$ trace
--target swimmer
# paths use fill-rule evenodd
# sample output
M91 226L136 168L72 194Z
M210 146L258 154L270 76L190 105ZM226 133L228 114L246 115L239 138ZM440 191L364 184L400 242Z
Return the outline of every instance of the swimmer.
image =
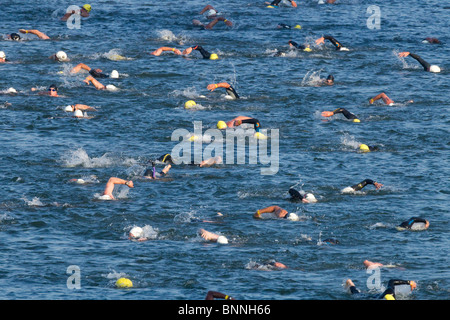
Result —
M202 167L209 167L215 164L221 164L223 161L221 156L216 156L204 160L199 163L200 164L193 163L189 163L187 164ZM159 161L164 163L173 164L171 165L176 164L174 160L171 155L169 153L165 154L164 154L157 159Z
M275 0L271 2L265 2L265 4L268 4L270 6L279 6L279 5L282 0ZM293 0L288 0L292 6L293 7L297 7L297 3Z
M234 300L236 299L230 296L219 292L213 291L208 291L206 296L205 299L206 300L222 299L227 300Z
M394 104L394 101L387 96L384 92L382 92L369 100L369 103L372 104L376 101L380 99L382 99L385 104L391 106Z
M205 13L206 18L210 19L214 19L218 16L216 15L220 15L220 13L211 5L206 5L200 12L201 15Z
M392 279L388 281L387 289L377 298L379 299L392 300L396 300L396 291L403 287L407 286L408 292L412 292L417 286L415 282L410 280L402 280ZM351 279L346 279L346 287L352 295L356 294L360 294L362 292L355 285Z
M332 238L328 238L322 241L321 242L325 244L334 245L340 244L340 241L336 239Z
M62 21L66 21L74 14L78 14L82 17L89 17L89 14L92 8L91 9L91 5L87 4L86 4L84 5L83 5L79 12L75 10L73 10L70 12L65 14L61 19Z
M379 147L377 146L373 146L364 144L360 144L359 147L359 149L363 152L369 152L378 151L379 149Z
M436 38L430 37L428 37L424 39L423 38L422 43L437 44L441 44L440 40L439 40Z
M263 264L257 263L252 263L252 268L257 269L261 269L265 270L269 269L272 270L287 269L288 267L282 263L280 262L275 261L274 259L270 259L267 263Z
M208 241L220 243L218 244L228 244L228 239L224 236L220 235L207 231L204 229L199 229L198 234L204 239Z
M282 23L280 23L277 25L277 29L301 29L301 26L299 25L298 24L292 27L292 26Z
M372 262L368 260L365 260L363 263L367 270L374 269L374 268L383 267L384 265L380 263L376 262Z
M330 117L336 114L341 113L348 119L353 121L354 122L360 122L360 120L353 114L344 108L339 108L333 111L324 111L320 114L325 117Z
M383 185L382 184L377 182L370 179L366 179L361 182L352 186L344 188L342 191L343 192L348 192L359 191L363 189L366 185L371 184L375 186L376 190L380 189Z
M211 92L218 88L225 88L226 92L230 98L231 97L233 99L239 99L239 96L233 87L229 84L225 82L221 82L223 83L209 84L207 87L207 89L211 91Z
M114 177L111 177L108 181L104 190L102 198L110 200L115 200L115 199L112 193L116 184L122 184L127 186L130 188L134 188L134 186L133 181L129 180L126 180Z
M84 82L88 85L90 85L91 82L94 85L97 90L104 90L113 91L118 90L116 89L118 88L111 84L105 86L93 77L90 75L82 82Z
M410 56L414 59L417 60L423 67L425 72L426 71L435 73L439 73L441 70L439 66L430 64L424 60L419 56L415 54L408 52L400 52L399 55L399 57L405 57Z
M209 30L213 28L219 21L223 21L225 24L226 25L230 27L233 25L231 21L228 20L223 17L215 17L213 21L212 21L206 25L205 25L198 20L196 19L192 20L193 25L201 27L203 29Z
M130 230L129 235L129 239L132 240L138 241L140 242L148 240L148 238L146 237L144 237L144 232L143 228L139 227L134 227Z
M0 51L0 63L4 63L8 61L6 58L6 55L4 51Z
M11 34L6 36L6 40L7 39L14 41L19 41L21 40L21 36L19 34L15 33L11 33Z
M47 92L38 92L38 95L47 95L53 97L59 97L57 90L58 92L58 90L56 86L57 85L51 84ZM34 88L31 88L31 91L35 91L38 89Z
M289 192L290 195L292 200L300 200L304 203L312 203L317 202L316 198L315 197L312 193L301 193L298 191L292 188L290 188L288 192Z
M334 37L327 35L324 36L316 40L315 42L317 45L325 43L324 42L324 40L329 40L336 48L336 50L341 51L348 51L348 49L347 48L342 46Z
M79 63L78 65L71 69L70 73L72 74L76 74L82 70L84 70L88 71L91 76L95 78L109 78L107 77L114 78L118 78L119 76L117 70L113 70L110 75L104 74L101 69L97 68L98 69L93 69L85 64L83 63Z
M257 210L253 217L257 219L278 218L284 218L290 220L298 220L298 216L294 213L288 213L288 211L278 206L270 206L265 208Z
M144 174L143 177L149 179L159 179L167 175L171 167L171 164L167 164L160 172L156 172L155 164L156 163L152 162L152 168L147 169Z
M50 56L49 59L55 60L61 62L66 62L70 61L70 60L67 55L64 51L58 51L58 52Z
M300 45L297 43L291 40L289 40L288 43L290 47L291 48L295 48L300 50L307 51L307 52L312 51L309 45L305 46L304 45Z
M416 217L413 217L403 222L398 226L397 225L397 230L401 231L406 229L411 230L424 230L428 229L429 225L429 221L425 219Z
M30 33L31 34L35 35L39 38L43 40L49 40L50 38L50 37L46 35L46 34L38 30L32 29L33 30L20 29L19 32L26 34Z
M194 50L199 51L203 58L204 59L209 59L214 60L218 59L218 58L217 54L212 54L207 51L201 46L197 45L197 46L187 48L181 53L184 55L188 55Z
M97 111L96 109L87 105L81 104L77 104L73 105L69 105L64 108L64 111L69 112L75 112L76 110L87 111Z
M168 51L172 52L177 55L181 55L181 51L175 48L169 47L161 47L155 50L156 51L151 52L151 54L156 56L160 56L162 52Z
M250 123L254 125L254 129L259 131L260 127L260 123L257 119L245 116L239 116L227 122L223 121L218 121L217 126L218 130L219 129L233 128L242 124L243 123Z

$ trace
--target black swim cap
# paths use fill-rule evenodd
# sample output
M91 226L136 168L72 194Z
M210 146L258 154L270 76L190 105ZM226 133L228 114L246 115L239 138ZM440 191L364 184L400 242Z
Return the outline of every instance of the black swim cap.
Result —
M16 33L12 33L10 36L12 40L17 41L19 41L21 39L20 35Z
M329 76L328 74L327 80L331 80L334 81L334 76L330 74Z
M56 90L57 91L58 90L56 86L56 85L53 84L49 86L49 89L53 89L52 88Z

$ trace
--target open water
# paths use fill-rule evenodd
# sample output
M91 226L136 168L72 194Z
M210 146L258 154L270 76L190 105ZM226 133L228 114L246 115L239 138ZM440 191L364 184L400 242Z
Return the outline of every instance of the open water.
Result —
M80 29L70 29L60 18L72 1L1 1L0 48L11 62L0 65L0 177L3 185L0 194L0 299L203 300L208 290L220 291L241 300L316 300L359 299L346 292L344 284L349 277L368 297L380 293L382 288L368 286L369 276L362 263L366 259L390 266L380 269L381 287L394 278L414 280L418 288L405 299L430 300L449 299L449 123L450 79L448 70L450 6L441 1L376 1L338 0L334 6L310 0L297 1L298 7L267 8L262 1L93 1L90 17L81 20ZM228 121L239 115L259 118L263 129L279 130L279 169L272 175L261 175L262 163L224 164L206 168L185 165L173 166L166 180L146 181L139 178L152 160L172 150L178 142L170 138L176 129L194 130L194 121L201 121L203 131L215 127L218 120ZM108 73L117 69L120 79L99 79L120 89L116 92L99 91L82 82L86 74L70 75L71 68L81 62ZM230 29L220 22L211 31L192 26L192 19L207 20L198 14L206 4L211 4L235 24ZM185 58L168 52L156 58L149 53L164 45L182 50L195 44L219 55L220 60L204 60L196 50ZM253 219L254 211L273 204L300 215L301 221ZM97 200L110 176L133 180L136 188L116 187L117 202ZM63 110L67 104L83 103L97 108L90 119L77 119ZM47 42L26 34L21 42L6 41L7 35L22 28L42 30L52 38ZM431 221L426 231L398 231L395 227L414 215ZM290 201L287 191L291 187L314 193L319 202L310 205ZM409 51L442 68L440 74L427 73L413 58L400 59L395 53ZM222 88L210 93L205 86L219 82L230 82L242 98L228 101ZM340 190L368 178L384 184L380 191L369 185L360 192L345 194ZM323 119L321 112L342 107L359 116L360 123L350 122L341 115ZM227 236L229 245L205 242L196 232L201 228ZM128 232L134 226L146 227L152 240L141 242L129 241ZM313 40L329 33L350 50L337 52L329 42L317 47ZM371 4L381 8L380 29L369 29L367 23ZM45 92L50 84L57 84L61 98L43 97L30 90L34 86ZM370 105L368 99L383 91L397 103L389 107L380 102ZM69 266L79 267L80 289L68 287ZM313 52L289 51L288 40L311 44ZM115 282L120 276L133 280L134 288L126 290L116 289ZM286 264L285 271L255 266L272 259ZM47 57L63 49L72 61L59 64ZM336 79L334 86L316 86L316 80L332 73ZM362 143L379 146L379 152L361 153L357 147ZM198 108L190 110L183 108L186 100L196 100ZM425 37L437 37L442 44L422 44ZM277 24L301 25L301 29L278 29ZM331 237L339 240L339 245L326 245L321 241ZM70 179L86 179L88 184L73 184ZM7 94L11 86L19 93Z

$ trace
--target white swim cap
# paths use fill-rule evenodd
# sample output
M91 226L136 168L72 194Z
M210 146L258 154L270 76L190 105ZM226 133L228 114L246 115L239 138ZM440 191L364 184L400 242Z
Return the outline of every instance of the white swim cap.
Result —
M12 88L14 87L9 87L11 88L8 88L7 93L17 93L16 89Z
M298 215L294 213L288 213L286 218L289 220L294 221L298 221L299 219Z
M218 14L216 13L218 12L213 9L210 9L204 14L208 17L214 15Z
M431 65L430 68L430 70L428 71L435 73L439 73L441 70L439 66L435 65Z
M133 238L138 238L142 237L144 231L143 230L141 227L133 227L130 231L130 236L135 237Z
M74 116L77 117L83 117L84 116L82 111L77 109L74 113Z
M64 111L68 112L72 112L73 110L72 106L70 105L69 105L65 107L64 110Z
M106 86L106 90L111 91L116 91L118 90L117 87L113 86L115 85L109 84L107 85Z
M112 70L111 75L110 73L110 78L119 78L119 74L117 70Z
M2 51L0 51L0 59L2 59L6 58L6 56L4 52Z
M67 54L63 51L58 51L56 54L56 58L60 61L65 61L67 58Z
M227 238L223 236L219 236L217 240L217 243L222 244L228 244L228 242Z
M313 202L317 202L317 200L313 194L311 193L307 193L306 196L306 200L311 203Z

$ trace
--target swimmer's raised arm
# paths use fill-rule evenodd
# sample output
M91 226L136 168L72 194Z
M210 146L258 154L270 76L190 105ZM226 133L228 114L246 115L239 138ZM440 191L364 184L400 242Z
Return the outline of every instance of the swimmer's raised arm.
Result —
M231 21L228 20L223 17L216 17L216 18L205 26L203 27L206 29L212 29L219 21L223 21L227 26L231 27L233 25Z
M355 191L358 191L365 187L366 185L371 184L375 186L377 190L381 188L383 185L380 183L374 181L370 179L365 179L365 180L355 185L351 186Z
M218 88L224 88L226 89L231 87L231 85L226 82L222 82L222 83L209 84L207 87L208 90L213 91Z
M212 10L217 11L212 5L206 5L199 14L202 14L208 10Z
M180 55L182 54L181 51L175 48L169 47L161 47L156 50L150 53L153 55L157 56L161 55L162 52L167 51L171 51L178 55Z
M96 79L90 75L82 82L85 82L88 86L91 83L97 88L95 89L102 90L107 88Z
M320 114L325 117L329 117L339 113L341 113L348 119L354 120L358 120L356 116L344 108L339 108L332 111L325 111Z
M123 184L129 187L130 188L134 188L134 186L133 181L129 180L126 180L114 177L111 177L108 181L105 187L105 189L103 193L103 195L107 195L111 197L111 199L115 199L112 193L116 184Z
M394 103L394 101L387 96L383 91L382 93L381 93L374 97L369 100L369 103L372 104L376 101L380 99L382 99L383 100L385 104L389 105Z
M46 35L46 34L38 30L33 29L29 30L24 29L20 29L19 32L26 34L30 33L35 35L39 37L41 39L47 40L51 38Z

